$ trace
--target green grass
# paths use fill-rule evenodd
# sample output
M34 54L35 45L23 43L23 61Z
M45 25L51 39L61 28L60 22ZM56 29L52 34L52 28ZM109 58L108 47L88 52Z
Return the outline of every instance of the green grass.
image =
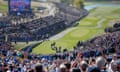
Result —
M98 7L93 11L91 11L89 15L85 18L80 21L78 26L74 27L74 29L66 34L65 35L65 36L60 39L56 40L55 39L56 45L57 47L62 46L62 49L67 48L69 50L71 50L73 46L77 45L76 44L79 40L84 41L96 36L100 35L104 33L104 28L105 28L109 26L108 24L111 20L118 19L120 18L116 16L120 15L118 14L120 7ZM55 53L55 51L52 51L50 47L50 44L54 42L52 39L51 41L47 41L38 46L33 49L32 53L42 54L46 54ZM98 22L104 18L105 19L102 23L100 28L96 28Z
M87 27L85 26L92 26L90 27L96 26L96 24L100 19L101 18L91 17L86 17L86 18L80 21L79 24L80 22L79 27L83 26Z
M117 9L112 12L113 13L120 14L120 8Z

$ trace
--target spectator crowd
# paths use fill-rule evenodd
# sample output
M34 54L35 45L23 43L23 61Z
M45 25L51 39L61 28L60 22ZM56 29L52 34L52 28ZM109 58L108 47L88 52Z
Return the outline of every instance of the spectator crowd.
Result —
M54 31L58 31L60 27L60 29L62 29L67 26L70 26L71 24L74 20L70 20L73 18L76 20L82 18L79 16L78 18L75 14L74 16L74 11L69 13L69 6L65 11L64 7L59 8L62 9L60 13L56 14L53 18L53 16L49 16L44 18L34 19L36 20L29 21L22 23L16 22L19 24L12 24L10 18L8 17L0 18L0 63L0 72L120 72L120 31L117 29L111 32L105 30L106 33L100 36L97 36L91 39L84 42L80 41L73 47L73 50L69 51L67 51L67 49L62 52L63 51L57 51L57 53L53 54L46 55L38 54L34 54L23 51L19 51L14 48L11 44L11 41L21 41L26 40L24 41L34 40L38 40L46 38L55 33ZM118 28L119 25L117 23L117 27L115 24L113 27L114 28ZM8 40L5 40L5 35L7 34L8 36ZM50 46L54 46L56 44L54 43ZM65 14L66 11L69 14ZM60 50L61 50L61 48L57 49Z

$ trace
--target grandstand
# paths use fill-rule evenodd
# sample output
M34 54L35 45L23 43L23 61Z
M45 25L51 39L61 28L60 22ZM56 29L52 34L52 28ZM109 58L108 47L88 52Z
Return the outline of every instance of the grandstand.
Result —
M3 17L0 18L1 30L0 29L2 36L1 38L5 40L5 34L8 35L7 38L8 41L17 42L25 42L34 41L43 40L50 37L55 34L61 31L70 26L76 21L80 19L88 14L86 10L75 10L75 11L68 14L67 13L65 9L65 8L57 6L57 8L60 8L58 13L54 13L56 14L54 16L50 15L42 18L37 18L39 17L36 18L35 14L31 13L33 14L25 14L18 16L11 15ZM69 12L72 8L73 10L75 9L68 6L68 10ZM59 5L57 4L55 3L55 5ZM77 15L74 15L75 14Z

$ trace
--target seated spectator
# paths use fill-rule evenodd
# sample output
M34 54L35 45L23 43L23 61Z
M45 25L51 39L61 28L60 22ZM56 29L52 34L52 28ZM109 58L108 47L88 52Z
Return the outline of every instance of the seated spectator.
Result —
M41 64L37 64L35 67L35 72L46 72L43 70L43 66Z
M79 68L73 68L72 67L71 72L81 72Z

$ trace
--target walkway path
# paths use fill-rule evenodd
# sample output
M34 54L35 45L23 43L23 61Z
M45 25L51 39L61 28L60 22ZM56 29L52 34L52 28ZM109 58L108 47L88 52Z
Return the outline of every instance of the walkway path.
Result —
M58 34L51 37L50 40L57 40L63 37L64 35L73 30L77 28L76 27L74 28L69 28L65 30Z

